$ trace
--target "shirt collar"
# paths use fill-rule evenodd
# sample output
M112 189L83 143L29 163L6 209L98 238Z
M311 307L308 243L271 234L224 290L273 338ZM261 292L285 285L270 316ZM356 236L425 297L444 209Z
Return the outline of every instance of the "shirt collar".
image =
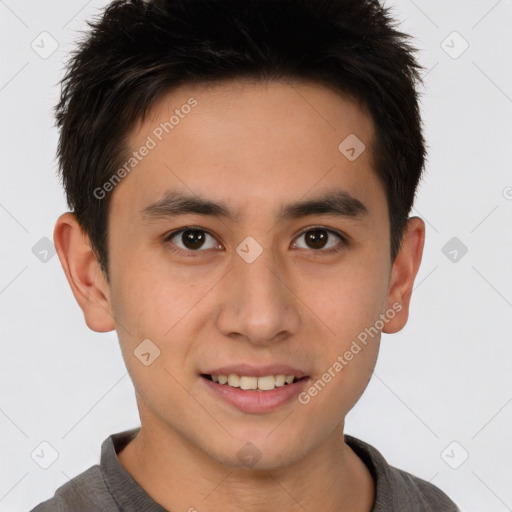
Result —
M151 498L147 493L132 477L126 470L119 460L117 454L140 432L140 427L111 435L102 443L100 468L104 482L120 510L124 512L169 512Z

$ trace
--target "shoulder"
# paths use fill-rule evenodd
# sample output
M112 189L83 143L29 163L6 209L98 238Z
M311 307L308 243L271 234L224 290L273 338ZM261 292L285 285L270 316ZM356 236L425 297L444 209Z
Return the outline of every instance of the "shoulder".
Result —
M123 508L116 503L125 495L129 495L127 500L134 496L140 495L143 491L137 489L137 485L124 470L118 460L117 453L138 433L139 427L111 435L103 441L101 448L101 458L100 463L92 466L57 489L54 496L33 508L30 512L117 512Z
M406 510L410 512L460 512L457 506L446 494L433 484L402 470L389 465L380 452L370 445L349 435L345 435L345 441L350 447L363 461L371 472L376 484L375 504L371 512L383 512L391 510Z
M95 465L75 477L57 489L53 497L41 503L29 512L82 512L85 510L88 512L101 512L119 510L113 499L104 482L99 465Z
M392 476L394 492L401 493L401 501L413 503L415 508L411 508L411 510L417 510L423 512L459 512L458 506L440 489L431 483L407 472L390 466L390 473Z

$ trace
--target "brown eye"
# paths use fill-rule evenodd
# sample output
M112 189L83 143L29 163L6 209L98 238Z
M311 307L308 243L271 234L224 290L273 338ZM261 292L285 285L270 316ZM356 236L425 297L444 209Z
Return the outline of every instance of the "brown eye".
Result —
M338 243L344 241L340 235L331 230L323 228L314 228L302 233L297 239L298 240L303 236L306 246L299 246L299 248L319 250L323 250L325 252L331 252L328 250L340 244Z
M170 241L179 248L185 251L197 251L201 249L207 249L214 248L218 245L213 237L208 233L201 229L191 228L187 228L173 233L166 238L167 241ZM208 246L208 238L211 240ZM206 241L206 248L205 246Z
M323 230L313 230L305 233L305 238L306 244L315 249L320 249L324 247L327 242L328 238L327 233Z

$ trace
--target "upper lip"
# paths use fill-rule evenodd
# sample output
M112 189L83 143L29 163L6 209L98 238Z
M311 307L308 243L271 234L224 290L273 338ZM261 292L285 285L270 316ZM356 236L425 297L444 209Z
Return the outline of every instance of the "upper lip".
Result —
M260 377L272 375L292 375L299 379L307 376L305 372L297 368L284 364L276 364L261 366L255 366L247 364L232 364L201 372L202 374L213 375L226 375L233 374L241 376L251 376Z

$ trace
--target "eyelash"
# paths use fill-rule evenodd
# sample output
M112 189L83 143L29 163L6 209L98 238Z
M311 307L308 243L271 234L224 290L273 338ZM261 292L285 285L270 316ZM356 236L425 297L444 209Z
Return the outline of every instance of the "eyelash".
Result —
M311 248L310 252L324 254L334 254L343 250L348 243L347 237L343 234L337 231L321 226L312 226L304 230L297 235L296 239L305 234L311 231L322 230L339 237L341 240L335 247L325 250L321 249L315 250ZM168 242L177 235L188 230L194 230L206 233L213 238L216 238L208 230L195 226L186 226L170 233L164 236L164 242ZM197 251L189 250L186 251L177 247L173 244L174 247L169 248L170 251L188 257L195 257L195 253L205 252L205 250L195 250Z

